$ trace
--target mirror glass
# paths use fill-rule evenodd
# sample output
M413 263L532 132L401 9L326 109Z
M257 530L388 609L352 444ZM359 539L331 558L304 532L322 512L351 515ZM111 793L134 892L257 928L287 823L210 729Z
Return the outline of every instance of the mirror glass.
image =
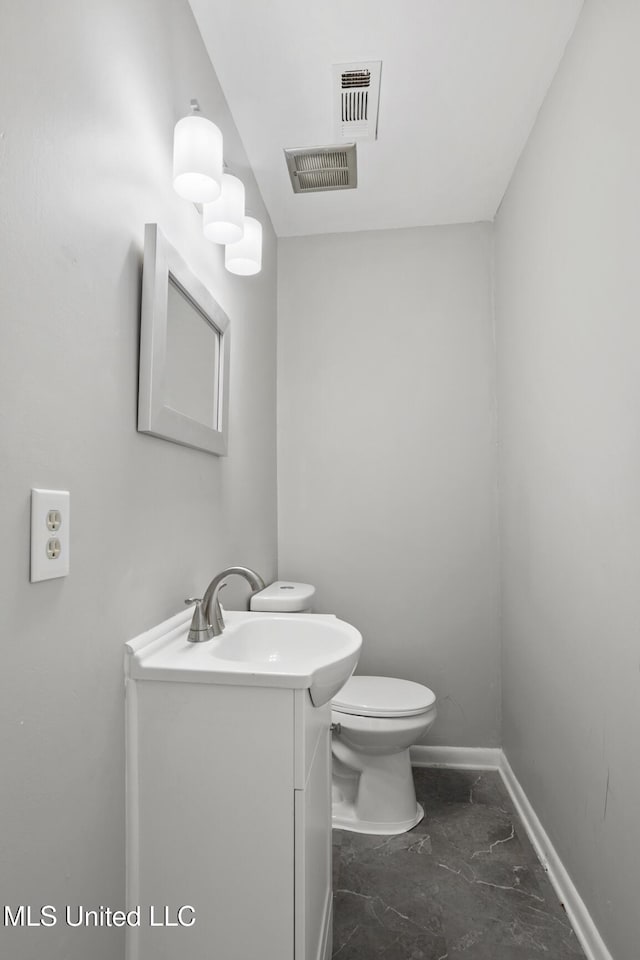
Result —
M222 457L228 453L230 341L230 320L206 284L196 276L155 224L146 224L142 286L138 404L138 431Z
M220 332L209 323L208 319L170 274L168 286L167 319L167 345L165 375L165 403L173 410L214 429L218 429L219 414L218 405L219 391L218 376L219 370Z

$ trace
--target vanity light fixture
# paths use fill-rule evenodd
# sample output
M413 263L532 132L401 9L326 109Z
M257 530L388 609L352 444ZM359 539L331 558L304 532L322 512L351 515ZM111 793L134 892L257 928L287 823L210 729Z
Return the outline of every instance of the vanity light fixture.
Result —
M262 265L262 227L259 221L250 216L245 216L245 187L240 179L224 171L223 138L220 129L213 123L200 115L198 100L192 99L190 103L192 113L177 122L174 133L173 184L179 196L202 207L204 236L211 241L225 245L225 267L230 272L243 277L259 273Z
M262 227L259 221L250 216L244 216L244 235L238 242L228 244L225 248L225 265L227 270L235 275L246 276L257 274L261 270L262 262Z
M222 177L222 191L220 196L217 200L204 204L203 211L203 230L205 237L211 241L221 244L234 243L242 239L244 231L245 203L245 189L241 180L230 174L224 173Z
M204 203L216 200L221 194L223 171L223 139L221 131L215 124L200 115L200 108L197 100L191 100L192 113L177 122L174 133L173 174L174 188L180 197L196 203Z

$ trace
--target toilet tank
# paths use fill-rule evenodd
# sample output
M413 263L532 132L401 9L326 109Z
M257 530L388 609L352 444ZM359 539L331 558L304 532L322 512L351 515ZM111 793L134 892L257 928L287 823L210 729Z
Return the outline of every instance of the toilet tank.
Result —
M315 587L309 584L278 580L270 584L262 590L256 593L251 597L249 607L251 611L260 612L305 613L312 613L312 603L315 592Z

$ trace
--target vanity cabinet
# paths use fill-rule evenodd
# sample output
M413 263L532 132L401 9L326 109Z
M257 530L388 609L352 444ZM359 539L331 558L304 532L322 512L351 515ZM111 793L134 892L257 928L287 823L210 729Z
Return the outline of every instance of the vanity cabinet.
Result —
M134 670L125 667L127 714L127 909L140 908L140 926L127 927L127 960L328 960L331 954L331 798L330 703L315 708L306 689L177 680L136 675ZM164 919L177 925L151 925L150 908L156 923Z

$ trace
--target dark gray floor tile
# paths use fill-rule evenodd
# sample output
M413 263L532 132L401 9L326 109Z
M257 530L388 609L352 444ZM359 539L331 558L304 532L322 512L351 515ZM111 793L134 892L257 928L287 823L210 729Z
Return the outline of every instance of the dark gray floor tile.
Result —
M381 895L362 893L339 887L335 892L334 943L334 957L340 956L344 960L365 960L370 957L379 957L388 960L441 960L447 951L440 921L428 910L423 917L399 909ZM405 906L405 910L409 911L411 907Z
M551 960L579 960L584 957L563 910L533 850L497 772L432 769L415 770L416 793L428 812L424 820L407 834L385 837L334 831L334 954L344 960L377 957L407 960L534 960L543 956Z
M431 832L433 823L439 820L450 823L452 832L456 830L458 818L467 819L472 831L481 829L480 822L489 823L493 817L500 830L505 824L513 825L522 854L527 862L537 863L538 859L502 781L498 771L458 770L431 768L414 769L417 799L425 808L425 817L415 829L421 832ZM501 839L497 835L492 839Z
M570 927L569 921L564 906L560 901L548 877L547 872L539 861L533 868L534 873L537 879L541 891L545 897L545 901L546 909L561 922Z
M477 959L494 956L499 947L502 951L527 949L531 958L547 955L555 960L576 959L581 953L575 937L565 919L561 921L549 906L532 867L514 868L505 863L495 863L489 870L487 865L481 870L462 865L457 873L452 873L448 882L443 882L439 890L438 899L443 912L443 926L450 957L472 956ZM468 952L473 945L473 954Z

